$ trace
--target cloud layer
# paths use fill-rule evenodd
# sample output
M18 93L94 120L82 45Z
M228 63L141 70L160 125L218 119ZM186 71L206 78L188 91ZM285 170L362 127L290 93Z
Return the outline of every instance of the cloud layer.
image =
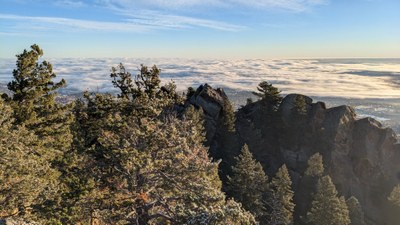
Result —
M291 93L300 93L312 96L321 97L362 98L372 98L381 99L400 98L400 60L286 60L212 60L178 59L132 59L128 58L98 59L49 59L53 64L55 72L62 78L67 79L69 92L86 90L97 91L113 91L109 76L110 68L121 62L127 67L132 74L137 74L139 64L151 65L156 64L162 71L161 77L163 82L174 81L182 91L191 86L195 87L204 83L208 83L216 87L222 87L248 91L254 90L259 82L268 81L281 89L284 94ZM5 83L11 80L11 72L14 67L14 60L0 60L0 83Z

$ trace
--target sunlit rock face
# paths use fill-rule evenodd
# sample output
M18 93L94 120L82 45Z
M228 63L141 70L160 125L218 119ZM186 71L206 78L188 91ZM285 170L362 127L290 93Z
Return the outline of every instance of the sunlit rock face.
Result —
M294 188L296 192L295 200L297 205L296 212L297 219L301 222L300 216L305 215L308 209L311 196L305 185L304 172L307 166L307 159L318 151L323 155L325 170L332 178L340 194L348 198L352 196L357 197L363 206L368 224L382 224L397 225L396 221L400 221L388 202L387 197L394 186L399 183L400 165L400 148L393 130L384 127L377 121L371 118L358 119L353 108L346 106L327 108L323 102L313 103L312 99L304 95L290 94L284 98L279 108L280 118L274 126L265 123L267 114L259 101L247 105L239 109L236 115L236 135L231 138L237 139L231 141L240 145L247 143L257 160L261 162L267 173L272 176L281 165L285 163L290 169ZM207 138L212 138L216 131L213 125L217 123L219 113L227 97L221 89L216 90L207 85L199 88L194 96L190 99L191 103L201 108L206 112L207 129ZM305 115L299 117L293 109L296 105L295 100L303 97L305 104ZM221 158L228 158L226 154L237 154L237 149L232 149L231 153L225 151ZM218 143L214 143L213 151L218 151ZM222 156L218 152L213 154Z

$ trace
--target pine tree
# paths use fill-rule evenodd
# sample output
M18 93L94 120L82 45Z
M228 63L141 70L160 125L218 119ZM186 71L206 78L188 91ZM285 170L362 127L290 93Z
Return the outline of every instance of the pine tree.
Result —
M185 110L183 114L183 119L186 120L190 121L193 125L190 130L190 134L187 138L187 141L194 143L204 143L206 139L205 137L204 120L204 115L202 110L200 110L196 109L193 105L189 105Z
M269 205L271 209L269 216L269 220L271 224L276 225L288 225L293 224L293 215L295 204L293 203L293 199L294 193L291 186L292 182L286 165L283 165L278 171L274 177L271 182L271 194L269 198Z
M71 106L70 104L61 104L56 101L57 90L66 84L62 78L59 82L54 82L56 75L53 71L52 65L46 61L39 61L43 54L43 52L38 45L32 45L30 51L24 50L22 54L17 55L16 67L13 71L13 80L8 84L8 88L11 92L12 96L7 96L3 95L7 102L13 109L13 125L16 127L21 127L21 132L25 129L32 134L27 135L27 141L35 137L36 141L29 142L27 149L31 148L30 153L26 153L23 147L18 148L22 157L31 157L27 164L21 163L20 167L36 163L38 167L45 165L47 169L42 168L43 172L35 170L35 166L30 165L35 173L44 173L41 175L33 175L32 178L37 178L32 183L48 184L48 194L44 194L40 196L40 204L26 203L33 208L37 216L46 217L50 214L59 209L59 204L66 190L63 183L66 177L63 171L66 164L65 157L71 146L72 138L70 127L73 117L69 110ZM55 189L57 189L56 193L50 191ZM49 180L40 179L45 177ZM61 183L56 187L56 183ZM34 157L40 157L40 160ZM31 179L23 179L28 181ZM38 188L42 186L38 184Z
M92 189L77 202L77 208L82 209L82 218L89 212L108 224L122 223L135 224L223 224L227 221L236 221L243 224L255 224L254 217L237 203L232 201L226 201L225 196L221 189L222 184L218 176L218 163L209 160L207 149L203 147L204 135L203 119L200 111L192 107L187 108L177 119L176 113L168 108L177 102L174 86L154 87L147 87L147 82L132 86L139 92L130 98L114 98L110 95L102 94L85 94L85 99L76 103L75 111L78 122L74 129L77 133L76 144L89 158L85 172L96 180Z
M300 120L298 119L302 119L306 116L307 112L307 108L305 96L301 95L296 95L294 103L294 108L292 109L295 114L295 119Z
M346 200L346 204L348 208L349 212L349 215L351 223L349 224L354 225L366 225L364 215L364 213L358 199L353 196L350 197L350 198Z
M265 208L263 202L263 196L267 188L267 176L263 170L261 164L254 159L252 154L249 150L246 143L242 148L241 152L239 156L235 158L236 164L232 168L232 177L228 176L227 189L228 193L236 200L242 203L243 207L253 213L258 219L262 218L265 214Z
M321 154L317 152L308 159L307 164L307 169L305 170L303 178L301 180L296 193L302 193L296 195L296 199L297 203L296 208L296 220L300 220L306 223L305 218L306 220L307 214L307 210L311 209L311 203L313 198L313 194L317 191L317 185L318 181L324 174L324 166Z
M193 216L184 221L180 221L176 224L201 225L252 225L259 224L255 220L253 215L247 211L244 211L240 203L238 203L231 199L226 201L226 203L222 205L215 206L212 211L199 213L194 214Z
M222 210L227 210L225 197L221 190L221 182L218 176L218 164L209 161L207 150L202 146L200 138L188 139L191 135L191 130L197 122L193 119L178 120L172 116L161 120L148 120L142 117L142 124L138 124L133 120L126 120L122 117L116 115L109 118L115 126L104 129L99 139L99 148L104 156L102 163L108 165L93 170L93 175L101 179L96 190L101 191L93 194L95 198L84 205L101 214L104 221L112 224L124 221L131 224L167 223L186 224L190 221L198 221L200 215L212 215ZM106 193L101 193L104 187L108 187ZM102 204L92 204L100 201ZM246 215L242 209L242 216ZM207 221L214 217L208 217ZM108 171L112 172L107 176Z
M298 220L302 220L304 223L307 216L307 212L311 207L313 196L316 193L318 180L324 175L324 168L322 155L320 153L316 153L310 157L307 162L308 166L304 173L304 175L300 182L297 192L302 194L296 196L296 201L298 202L296 210L297 218Z
M225 101L222 110L222 127L219 128L223 130L222 132L226 132L224 131L231 133L235 132L235 121L236 119L233 107L230 101Z
M160 86L161 81L159 77L161 72L161 70L154 65L150 70L147 66L141 65L140 72L136 77L135 79L135 83L140 93L144 93L150 98L154 98Z
M121 62L117 67L112 67L110 76L113 80L112 79L112 84L122 92L118 96L121 98L130 99L134 99L141 96L145 95L152 100L159 91L161 81L159 77L161 70L154 65L150 70L147 66L142 65L138 73L133 79L131 73L128 72L125 67Z
M398 185L394 187L388 198L388 199L391 203L400 207L400 184L398 184Z
M20 102L49 97L50 92L54 91L59 88L65 86L66 82L62 79L59 83L53 83L52 79L56 78L56 74L53 73L52 69L52 65L46 61L39 64L38 59L43 56L43 52L38 45L35 44L31 46L31 51L24 50L21 54L17 55L17 60L16 64L17 68L13 70L13 74L14 80L8 84L9 90L13 92L12 100ZM25 114L31 115L33 108Z
M33 130L36 135L40 138L49 139L46 145L57 151L64 151L71 145L72 137L69 127L73 119L71 115L68 111L71 105L63 105L56 102L57 90L66 85L65 79L58 82L53 81L56 77L51 64L46 61L39 63L39 58L43 56L43 52L38 45L32 45L30 51L24 50L22 54L17 55L17 67L13 72L14 80L8 84L8 88L13 94L11 98L11 102L14 110L15 123L20 125L24 124L28 129Z
M280 92L277 88L265 81L261 82L257 88L259 92L253 92L253 94L261 98L258 104L261 108L261 110L258 110L258 119L254 122L258 125L256 126L261 128L263 137L267 143L272 143L274 148L280 145L279 142L281 142L282 138L280 135L284 126L281 114L282 113L278 110L281 103L282 99Z
M196 90L192 87L188 87L186 95L186 100L190 100L191 97L195 94Z
M322 176L324 172L323 161L322 156L320 153L316 153L310 157L307 163L308 165L308 167L305 172L305 175L316 178L318 178Z
M255 95L260 98L261 98L262 102L265 102L268 107L273 110L277 110L282 100L282 97L280 96L280 92L277 88L265 81L264 81L260 83L259 84L257 88L258 92L251 92Z
M178 117L172 106L180 103L181 99L176 93L176 87L172 82L160 88L159 69L155 66L150 69L143 66L133 83L122 65L114 71L113 84L122 91L118 99L110 94L93 94L85 93L83 98L76 101L72 110L72 105L63 105L56 102L57 89L65 85L65 81L55 82L51 64L45 61L37 62L44 52L36 45L32 45L31 50L18 55L17 68L14 72L14 80L8 86L14 96L1 95L7 100L0 99L0 217L16 216L34 220L41 224L94 224L98 222L109 224L210 224L215 225L232 224L256 225L255 217L232 199L227 200L221 189L222 183L218 175L218 162L212 161L208 156L208 149L203 146L204 130L201 112L190 107ZM263 175L262 167L258 164Z
M308 131L309 131L308 126L307 119L306 121L307 115L307 110L306 97L302 95L295 95L295 100L294 98L293 106L290 111L291 113L290 119L286 119L284 125L284 137L282 138L286 141L282 142L288 146L297 146L298 149L303 144L305 140L304 138Z
M21 126L12 125L14 121L12 108L0 98L0 215L6 217L11 216L15 216L34 219L39 222L41 216L37 209L48 200L58 196L59 186L58 180L60 173L52 167L51 163L53 159L54 155L47 152L43 145L46 140L39 139L34 133ZM32 216L32 212L37 213Z
M131 74L128 72L122 63L121 63L116 67L112 67L110 76L113 80L112 79L112 83L116 88L120 89L121 93L117 95L119 98L123 98L128 99L132 98L135 93L137 93L138 90L135 89Z
M327 175L319 179L317 187L317 191L314 196L311 209L308 214L308 217L311 224L320 225L320 224L329 225L346 225L350 224L349 212L347 206L343 197L342 198L338 197L338 193L329 175Z

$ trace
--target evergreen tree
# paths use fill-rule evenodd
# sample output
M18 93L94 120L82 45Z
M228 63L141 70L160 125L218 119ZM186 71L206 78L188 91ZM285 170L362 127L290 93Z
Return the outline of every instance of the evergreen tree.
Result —
M366 225L364 217L364 213L358 199L353 196L350 197L350 198L346 200L346 204L348 208L349 212L349 215L351 223L349 224L354 225Z
M297 95L294 102L294 106L293 111L295 114L295 119L299 120L304 118L306 116L307 112L307 108L305 96L299 95Z
M252 225L259 224L254 219L253 215L247 211L243 211L243 209L240 203L238 203L231 199L226 201L225 205L215 207L211 212L206 212L198 214L188 220L185 224L194 225Z
M152 100L155 96L159 91L161 82L159 77L161 70L154 65L150 70L147 66L141 65L141 67L138 74L132 80L132 75L126 69L121 62L117 67L112 67L110 76L113 80L112 81L114 87L119 88L121 92L118 96L121 98L130 99L134 99L141 96L145 95Z
M224 224L224 221L237 221L244 224L254 224L254 218L236 203L226 200L221 188L221 182L218 176L218 163L214 163L209 160L207 150L202 145L204 138L203 118L200 111L192 107L187 108L182 114L180 119L176 118L175 113L169 110L170 105L178 102L173 85L151 88L143 84L134 84L133 88L138 91L136 95L129 98L114 98L110 95L100 94L86 94L84 101L77 102L75 110L76 116L79 120L75 129L77 133L76 143L89 158L86 170L96 181L93 188L77 202L77 207L82 209L84 215L93 215L106 223L153 224L173 223L178 224L199 224L202 220L206 224ZM144 90L153 90L148 92Z
M232 168L232 177L228 176L227 189L228 193L236 200L242 203L243 207L253 213L258 219L262 218L265 214L265 208L263 204L263 196L267 188L267 176L263 170L261 164L254 159L251 152L250 152L246 143L242 148L241 152L239 156L235 158L236 164Z
M257 88L258 92L251 92L255 95L260 98L261 98L262 102L265 102L268 107L273 110L277 110L282 100L282 97L280 96L280 92L277 88L265 81L264 81L260 83L259 84Z
M164 120L147 120L143 118L142 124L137 124L132 120L124 121L120 116L114 116L110 118L115 127L103 130L103 134L99 139L100 148L103 148L104 162L107 166L101 169L105 171L112 171L109 176L103 176L104 172L93 170L93 174L102 181L92 196L99 196L90 201L85 203L87 207L91 207L93 211L99 213L104 221L111 224L125 221L132 224L164 223L169 222L179 224L185 224L201 215L217 213L217 209L222 210L225 206L225 198L221 190L221 183L218 177L218 164L209 161L207 151L201 144L200 139L188 139L194 120L178 120L170 116ZM106 187L107 192L101 191Z
M307 162L308 166L304 173L304 175L299 184L297 191L299 193L303 193L300 195L296 195L296 199L297 203L296 212L297 220L300 220L306 223L307 211L311 208L313 197L317 190L317 185L318 181L324 174L324 168L322 155L320 153L316 153L310 157Z
M327 175L319 179L317 187L317 191L314 196L311 209L308 214L309 219L311 224L320 225L320 224L331 225L346 225L350 224L349 212L346 204L343 197L342 198L338 197L338 193L329 175Z
M153 98L157 92L160 86L161 81L160 81L159 77L161 70L154 65L150 70L147 66L141 65L140 72L136 77L135 79L135 83L140 93L145 93L149 98Z
M253 99L251 98L247 98L246 101L246 106L249 105L253 103Z
M188 87L186 95L186 100L190 100L191 97L195 94L196 90L192 87Z
M278 146L280 146L280 142L285 143L285 140L282 141L282 137L280 135L283 131L284 126L280 111L278 110L281 103L282 99L280 92L277 88L265 81L261 82L257 88L259 92L253 92L253 94L261 98L259 102L259 106L261 107L261 110L258 110L259 115L257 115L255 122L257 126L262 130L262 135L265 140L265 142L271 144L269 148L274 149L278 149Z
M65 81L54 82L56 75L53 71L52 65L46 61L39 62L39 59L43 56L43 52L38 45L32 45L30 51L24 50L22 54L17 55L16 69L13 70L13 80L8 84L8 88L11 92L12 96L7 96L3 95L9 104L13 109L13 124L21 130L25 129L32 133L33 137L28 135L27 141L36 136L37 141L29 142L28 148L36 149L29 153L25 153L22 146L20 155L28 155L34 153L31 159L30 163L37 163L37 167L45 164L49 169L43 171L43 176L49 179L39 181L48 185L49 194L45 194L39 197L41 204L28 204L37 215L46 218L53 213L47 210L54 211L61 210L59 204L65 193L67 191L64 185L65 176L63 169L66 164L66 155L70 149L72 141L72 137L70 126L73 120L73 116L69 111L71 105L67 104L61 104L56 101L57 90L65 85ZM38 179L32 183L38 183L40 175L31 176ZM47 171L51 172L53 175L47 177ZM50 193L53 189L57 189L56 193ZM39 156L41 160L36 159L34 156ZM59 182L59 186L52 186ZM26 164L21 163L21 166ZM58 181L54 180L57 177ZM24 179L27 181L31 179Z
M138 91L139 90L135 89L131 74L130 73L126 71L126 69L122 63L121 63L116 67L112 67L110 76L113 80L112 79L112 83L116 88L120 89L121 93L117 95L120 99L121 98L129 99L135 96L135 95Z
M225 101L224 104L222 114L222 125L224 126L219 128L223 130L221 131L224 132L226 131L231 133L235 132L235 120L236 122L235 113L233 107L230 101Z
M8 84L8 88L13 94L11 100L14 111L15 124L23 124L29 129L34 131L39 138L43 138L48 140L47 146L57 151L64 151L71 145L72 137L69 127L73 119L70 113L68 113L69 105L62 105L56 102L55 98L57 95L57 89L66 85L65 79L58 82L53 81L56 77L51 64L46 61L39 63L39 58L43 56L43 52L38 45L32 45L30 51L24 50L22 54L17 55L17 68L13 70L13 74L14 80Z
M270 210L269 219L270 223L274 225L288 225L293 224L293 215L295 204L293 203L293 199L294 193L291 186L292 182L286 165L283 165L278 171L276 175L271 182L271 194L268 201L269 201Z
M307 115L307 110L306 97L302 95L296 95L293 104L294 104L291 110L291 115L289 120L286 119L283 127L285 128L283 137L284 141L282 143L288 147L293 146L300 148L306 142L305 138L308 132L309 132L307 120L306 121Z
M400 207L400 184L398 184L398 185L394 187L388 198L388 199L391 203Z
M307 163L308 165L308 167L305 172L305 175L316 178L322 177L322 176L324 172L323 161L322 156L320 153L316 153L310 157Z
M70 105L63 105L56 101L57 89L65 85L65 81L55 82L51 64L45 61L37 62L44 52L36 45L32 45L31 49L17 56L17 69L13 71L14 79L8 86L14 96L1 95L7 100L0 99L0 217L22 217L27 220L32 219L42 224L136 224L140 225L155 224L238 224L249 225L256 224L254 216L233 199L227 200L221 189L222 183L218 175L218 162L213 162L208 156L208 149L203 146L204 132L202 112L191 106L178 117L174 107L183 100L176 93L176 84L170 83L160 87L159 69L155 66L150 69L142 65L140 72L133 80L122 64L117 68L112 70L113 85L121 90L119 99L110 94L95 94L85 93L83 98ZM259 163L257 171L261 173L261 183L266 183L266 177Z
M220 168L220 177L226 178L228 174L231 174L231 169L235 162L235 156L238 155L242 145L238 141L237 134L235 131L235 121L236 119L234 110L232 105L230 101L226 100L222 109L221 116L217 121L217 125L216 130L213 141L210 145L211 146L210 152L212 157L216 159L221 159ZM226 182L225 178L223 181Z
M48 153L42 144L47 140L38 139L37 136L22 126L17 126L13 125L14 120L12 108L0 98L0 216L5 217L16 216L40 221L41 214L37 210L46 200L51 199L58 195L59 187L58 180L60 173L50 166L53 159L54 155Z
M21 54L17 55L17 60L16 64L17 68L13 70L13 74L14 80L8 84L9 90L13 92L12 100L20 102L43 98L44 103L50 92L54 91L59 88L65 86L66 82L62 79L59 83L53 83L52 79L56 78L56 74L53 73L52 69L52 65L46 61L39 64L38 59L43 56L43 52L38 45L35 44L31 46L31 51L24 50ZM31 116L35 108L29 108L29 111L26 112L27 116ZM26 117L21 115L22 117L17 119L19 119Z
M190 136L188 136L187 141L191 142L192 143L204 143L206 138L205 139L204 119L204 114L202 110L200 110L196 109L193 105L189 105L185 110L183 114L183 119L186 120L190 121L193 125L190 129Z

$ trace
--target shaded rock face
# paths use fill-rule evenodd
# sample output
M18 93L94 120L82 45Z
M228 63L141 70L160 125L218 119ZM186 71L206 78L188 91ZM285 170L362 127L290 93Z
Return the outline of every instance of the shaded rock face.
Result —
M228 102L228 98L225 93L222 89L214 89L206 83L205 85L201 85L191 97L188 101L191 104L203 110L205 117L205 123L206 121L205 127L207 131L206 136L209 146L211 143L215 136L216 132L217 124L220 119L223 108L226 100Z
M226 136L229 136L230 142L236 142L235 133L227 134L228 132L223 129L223 118L226 111L226 106L230 103L228 98L222 88L214 89L207 84L200 86L192 96L188 99L187 104L193 105L197 108L202 109L204 114L205 119L206 139L206 146L209 146L213 157L221 158L222 150L226 148ZM229 146L232 148L237 148L235 145L235 147ZM220 151L218 154L218 150Z
M325 170L332 178L340 194L346 197L355 196L361 202L368 224L380 225L381 224L396 225L400 224L400 216L393 212L391 205L387 202L387 197L394 186L400 182L400 146L397 142L395 133L389 128L385 128L377 121L371 118L357 119L354 110L346 105L327 109L323 102L313 103L311 98L302 95L290 94L284 98L278 111L282 118L273 126L265 125L266 113L260 101L249 104L238 110L236 117L236 134L233 141L240 146L247 143L255 158L260 161L269 176L273 176L277 170L282 164L286 164L290 170L293 183L293 187L296 192L295 201L297 205L296 214L297 218L304 216L309 209L310 195L302 193L303 176L309 157L318 152L323 155ZM218 121L225 102L228 100L222 89L213 90L208 84L200 87L190 99L190 103L203 109L206 116L206 127L208 143L213 151L218 152L221 147L216 138ZM304 114L299 115L295 101L300 98L304 101ZM236 149L230 153L225 150L221 155L228 154L237 155Z

